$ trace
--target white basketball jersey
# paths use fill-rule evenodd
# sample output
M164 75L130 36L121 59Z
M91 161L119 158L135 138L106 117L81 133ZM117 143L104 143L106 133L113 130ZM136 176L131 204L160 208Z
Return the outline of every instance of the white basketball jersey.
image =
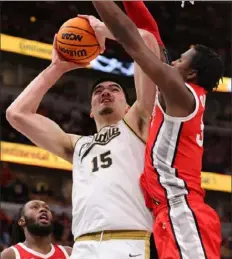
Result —
M81 235L88 233L110 230L139 230L152 231L152 216L150 212L146 207L139 181L144 167L145 144L137 137L124 121L120 121L117 125L102 128L98 133L93 136L82 137L77 142L74 153L73 162L73 180L72 201L73 211L72 230L75 238Z

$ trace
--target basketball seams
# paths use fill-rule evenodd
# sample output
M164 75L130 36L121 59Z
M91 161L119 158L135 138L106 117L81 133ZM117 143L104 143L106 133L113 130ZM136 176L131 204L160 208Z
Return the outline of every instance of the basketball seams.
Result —
M56 41L64 45L66 45L80 47L90 47L99 46L99 44L85 45L80 45L82 44L77 45L75 44L71 44L65 43L59 40Z
M82 31L86 32L95 37L97 36L95 34L90 32L87 30L83 29L79 27L73 26L64 26L63 28L63 26L59 29L61 30L65 28L73 28L78 29Z

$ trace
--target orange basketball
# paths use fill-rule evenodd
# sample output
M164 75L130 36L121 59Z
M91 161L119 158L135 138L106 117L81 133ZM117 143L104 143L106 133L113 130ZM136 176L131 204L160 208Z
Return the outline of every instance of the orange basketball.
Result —
M100 53L100 47L96 38L93 30L89 23L86 19L77 17L67 20L61 27L57 35L57 49L58 51L64 59L77 63L88 63L97 57Z

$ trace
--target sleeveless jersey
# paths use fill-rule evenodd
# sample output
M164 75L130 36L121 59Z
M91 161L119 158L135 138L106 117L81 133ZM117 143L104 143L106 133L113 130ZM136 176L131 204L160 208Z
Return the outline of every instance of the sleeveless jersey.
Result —
M172 117L166 114L162 109L157 96L150 128L149 137L146 148L144 173L141 178L141 183L144 193L147 202L151 204L150 198L152 198L153 202L167 204L167 200L194 192L204 196L204 192L201 186L201 175L203 148L203 131L204 127L203 120L204 108L205 110L206 93L204 89L196 85L185 84L195 97L195 109L192 114L184 118Z
M139 181L144 165L145 144L139 139L124 121L120 121L118 124L102 128L97 134L80 138L76 143L73 160L73 179L72 202L73 211L72 228L73 234L75 238L84 234L109 230L139 230L152 231L152 216L150 212L146 207Z
M69 256L63 246L57 245L52 245L51 243L51 251L47 254L42 254L27 247L22 243L19 243L10 247L14 250L16 259L65 259L69 258Z

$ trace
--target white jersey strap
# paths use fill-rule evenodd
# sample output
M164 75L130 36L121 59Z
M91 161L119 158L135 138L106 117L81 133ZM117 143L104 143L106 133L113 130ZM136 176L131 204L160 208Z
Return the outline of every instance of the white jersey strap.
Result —
M64 254L66 258L67 259L70 257L64 247L60 245L57 246L62 250L62 251Z
M21 259L19 252L16 247L12 246L11 248L12 248L15 254L15 259Z

